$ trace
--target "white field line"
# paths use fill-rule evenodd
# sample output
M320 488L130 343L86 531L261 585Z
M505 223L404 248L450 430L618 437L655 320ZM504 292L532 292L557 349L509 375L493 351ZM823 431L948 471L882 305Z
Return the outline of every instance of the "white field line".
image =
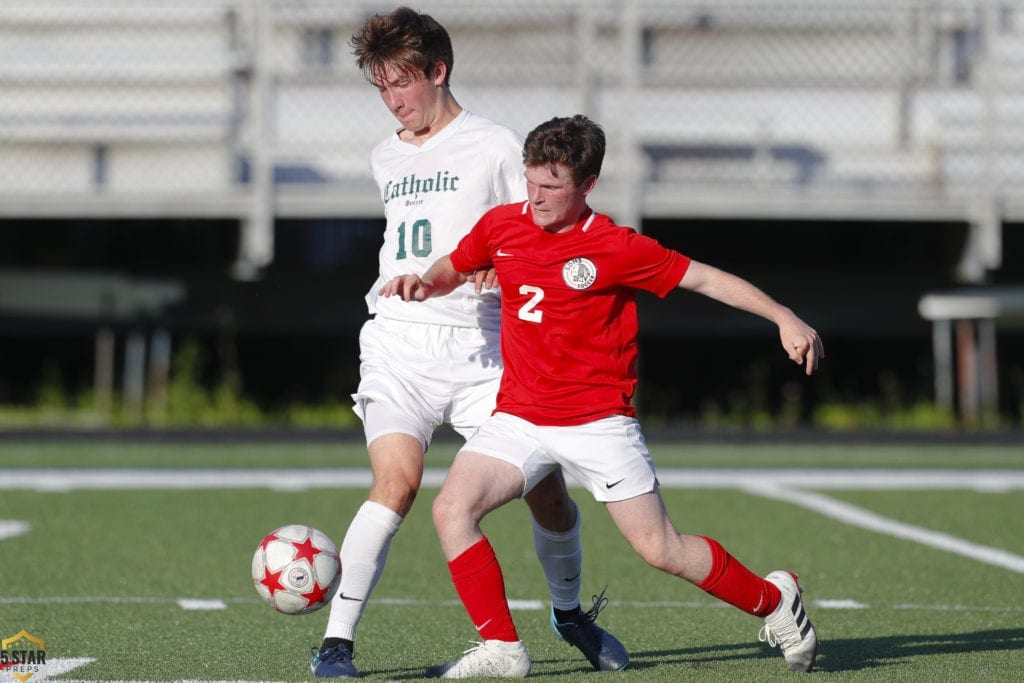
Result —
M666 468L658 471L659 482L665 488L725 488L736 489L798 505L852 525L911 541L1024 574L1024 557L996 548L979 545L945 534L886 518L848 503L801 489L884 490L971 490L994 493L1024 489L1024 470L874 469L843 470L831 469L752 469ZM33 490L43 492L59 492L76 490L269 488L279 490L301 491L316 488L367 488L372 476L368 469L356 468L345 469L323 468L319 469L167 469L37 469L11 470L0 474L0 490ZM442 483L447 469L429 468L424 471L423 487L437 487Z
M185 611L210 611L223 610L227 609L227 605L223 600L217 599L204 599L182 598L175 601Z
M895 521L820 494L791 490L805 488L859 490L917 490L940 489L997 492L1024 489L1024 472L1016 470L793 470L739 469L733 470L665 468L658 471L660 484L667 488L733 488L797 504L850 524L921 543L1020 572L1024 571L1024 558ZM264 470L128 470L122 469L38 470L12 470L0 474L0 490L29 490L55 492L78 490L260 488L300 491L315 488L364 488L370 485L370 472L364 469ZM227 603L258 601L253 599L200 600L188 598L169 599L136 597L71 597L29 598L0 596L0 604L93 603L175 603L184 609L219 608ZM1023 606L912 605L887 606L892 609L932 611L999 611L1024 612ZM863 609L869 607L853 600L840 598L812 600L817 609ZM62 674L95 660L88 658L53 660L46 677ZM642 608L714 607L718 605L693 602L624 602ZM0 520L0 539L26 533L30 527L22 521ZM445 469L427 468L422 484L427 487L439 487L446 473ZM518 610L537 610L540 600L512 600L509 605ZM379 598L376 603L397 605L424 604L430 601ZM181 683L248 683L241 681L196 681ZM457 605L457 601L437 601L429 604ZM63 683L98 683L94 681L67 680Z
M0 520L0 540L11 538L26 534L30 531L31 526L28 522L16 520Z
M946 552L959 555L987 564L1005 568L1018 573L1024 573L1024 557L1000 549L973 543L950 535L888 518L843 501L812 492L786 489L770 484L753 484L743 488L750 493L798 505L853 526L864 528L883 534L915 542Z
M20 596L0 596L0 605L13 604L51 605L72 604L175 604L184 610L194 609L192 604L201 602L216 610L227 609L230 604L263 604L260 598L227 598L216 600L206 599L115 596L60 596L27 598ZM819 598L806 601L816 609L847 610L876 609L881 610L959 612L1024 613L1024 605L980 605L916 604L870 605L848 598ZM615 605L645 609L661 608L670 609L734 609L727 604L720 602L665 600L650 601L616 600ZM433 600L406 598L382 598L374 598L374 604L397 607L417 606L462 608L462 603L457 600ZM547 598L541 599L509 599L509 608L514 611L543 611L547 609Z
M165 603L174 602L187 609L183 603L200 602L188 599L132 598L127 597L65 598L0 598L0 604L29 602L36 604L76 602L81 603L93 602L108 603ZM1024 607L1010 606L918 605L889 605L881 608L922 611L943 611L1024 612ZM722 603L678 601L620 601L622 605L645 609L656 608L668 608L673 609L730 608ZM94 662L94 658L50 659L45 674L38 680L45 680L52 676L61 675L79 667ZM865 609L871 606L848 599L821 599L810 602L817 609ZM402 606L410 605L457 606L461 608L461 603L454 600L436 601L380 598L374 601L379 604ZM537 610L546 608L546 602L541 600L510 600L510 608L517 610ZM62 679L62 683L145 683L131 680L103 681L80 679ZM200 679L188 679L177 683L253 683L248 681L212 681ZM225 599L222 603L261 602L255 598L246 599ZM0 674L0 681L6 680Z
M931 605L899 604L877 607L900 610L958 612L963 611L1002 612L1024 612L1024 606L1014 606L1010 605L996 607L953 605ZM648 602L622 601L617 603L639 608L665 607L673 609L686 608L729 608L721 603L670 601ZM51 659L45 675L41 680L64 673L93 662L93 658ZM835 600L822 599L810 601L815 609L865 609L871 607L853 600ZM375 603L398 605L422 604L454 606L462 606L456 600L436 601L393 599L375 599ZM103 681L80 679L61 679L61 683L149 683L149 682L129 680ZM177 683L254 683L249 681L241 681L190 679L181 681ZM534 609L534 604L542 601L521 601L518 609ZM118 600L128 602L157 601L148 599L114 599L106 598L101 601L108 602ZM228 602L241 602L244 600L228 600ZM255 598L244 602L258 602ZM5 598L0 598L0 605L5 602ZM267 680L259 683L272 683ZM0 675L0 682L5 679Z
M42 492L58 492L80 490L211 489L263 488L296 491L320 488L367 488L371 481L371 470L363 468L272 469L14 469L0 472L0 490L30 490ZM756 469L665 468L657 470L659 480L664 488L745 488L756 485L820 489L895 490L973 490L987 492L1003 492L1024 489L1024 470L878 469ZM426 488L439 488L447 472L445 468L426 468L422 484Z

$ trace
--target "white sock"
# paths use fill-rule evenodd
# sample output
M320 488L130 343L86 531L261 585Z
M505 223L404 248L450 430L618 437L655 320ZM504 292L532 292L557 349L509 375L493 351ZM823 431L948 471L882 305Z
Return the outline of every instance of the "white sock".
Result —
M582 553L579 534L581 523L581 516L576 506L576 521L573 528L564 532L551 531L542 527L533 518L533 528L536 553L546 576L553 607L562 610L572 609L579 604L579 593L581 585Z
M355 630L364 611L368 600L383 571L391 542L403 519L399 515L385 506L367 500L362 505L351 522L341 546L342 577L338 591L331 603L329 618L324 637L354 640Z

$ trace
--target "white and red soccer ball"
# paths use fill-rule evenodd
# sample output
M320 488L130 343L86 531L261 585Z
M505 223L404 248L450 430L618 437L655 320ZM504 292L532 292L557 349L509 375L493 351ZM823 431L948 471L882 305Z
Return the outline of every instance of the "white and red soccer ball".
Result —
M318 610L330 601L336 591L341 579L341 562L335 545L326 534L308 525L294 524L278 528L265 536L255 551L252 561L252 576L257 592L268 605L280 612L292 615L306 614Z

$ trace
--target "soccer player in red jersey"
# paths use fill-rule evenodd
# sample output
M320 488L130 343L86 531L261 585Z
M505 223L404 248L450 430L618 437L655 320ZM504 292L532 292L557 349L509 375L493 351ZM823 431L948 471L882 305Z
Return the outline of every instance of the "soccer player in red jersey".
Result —
M344 569L319 648L314 648L309 671L318 678L357 678L359 673L353 660L356 631L387 561L392 541L414 503L422 480L425 455L437 427L446 422L461 436L470 436L493 411L502 373L499 345L500 303L498 293L485 287L489 271L482 271L475 281L422 305L377 297L379 288L400 273L426 270L439 257L448 254L488 208L527 197L519 133L462 108L449 87L455 56L448 31L432 17L402 6L388 13L370 15L351 40L357 64L400 126L371 151L370 168L383 198L386 221L379 257L379 274L366 299L371 315L360 332L360 379L353 406L363 423L373 478L367 498L351 520L339 549ZM532 513L535 549L546 578L551 598L551 623L555 635L580 650L597 670L616 670L628 665L628 653L619 641L595 622L603 600L584 612L579 600L582 577L581 517L558 470L523 496Z
M810 375L825 355L818 333L784 306L744 279L692 259L591 210L586 201L601 171L605 145L604 131L584 116L548 120L529 134L524 147L528 201L488 210L448 257L442 257L422 275L396 276L380 292L409 301L443 295L481 269L495 267L502 289L501 346L505 367L494 413L458 453L433 507L434 519L456 590L485 643L459 659L428 670L428 675L455 679L481 675L523 677L529 672L530 658L517 633L508 608L500 566L479 524L487 513L524 494L546 475L561 467L601 501L634 550L652 566L687 580L715 597L766 621L759 637L781 648L790 671L810 671L817 655L817 635L805 611L795 573L779 570L762 579L729 554L714 538L679 533L667 513L631 400L636 384L637 336L636 289L663 297L676 288L693 291L775 322L784 351Z

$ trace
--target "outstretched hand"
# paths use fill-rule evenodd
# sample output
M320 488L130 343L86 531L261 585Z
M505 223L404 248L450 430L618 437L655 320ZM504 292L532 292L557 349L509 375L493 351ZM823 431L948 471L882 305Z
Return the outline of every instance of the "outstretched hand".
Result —
M780 340L785 351L792 361L805 366L805 372L808 376L818 369L819 363L825 356L823 343L817 332L791 312L786 318L779 323Z
M385 297L398 296L405 301L422 301L426 299L430 296L431 287L427 284L423 282L419 275L411 274L407 274L395 277L383 286L379 292L380 295Z
M485 270L479 270L474 272L468 276L468 280L473 282L475 291L478 295L485 289L490 290L498 285L496 270L492 267Z

